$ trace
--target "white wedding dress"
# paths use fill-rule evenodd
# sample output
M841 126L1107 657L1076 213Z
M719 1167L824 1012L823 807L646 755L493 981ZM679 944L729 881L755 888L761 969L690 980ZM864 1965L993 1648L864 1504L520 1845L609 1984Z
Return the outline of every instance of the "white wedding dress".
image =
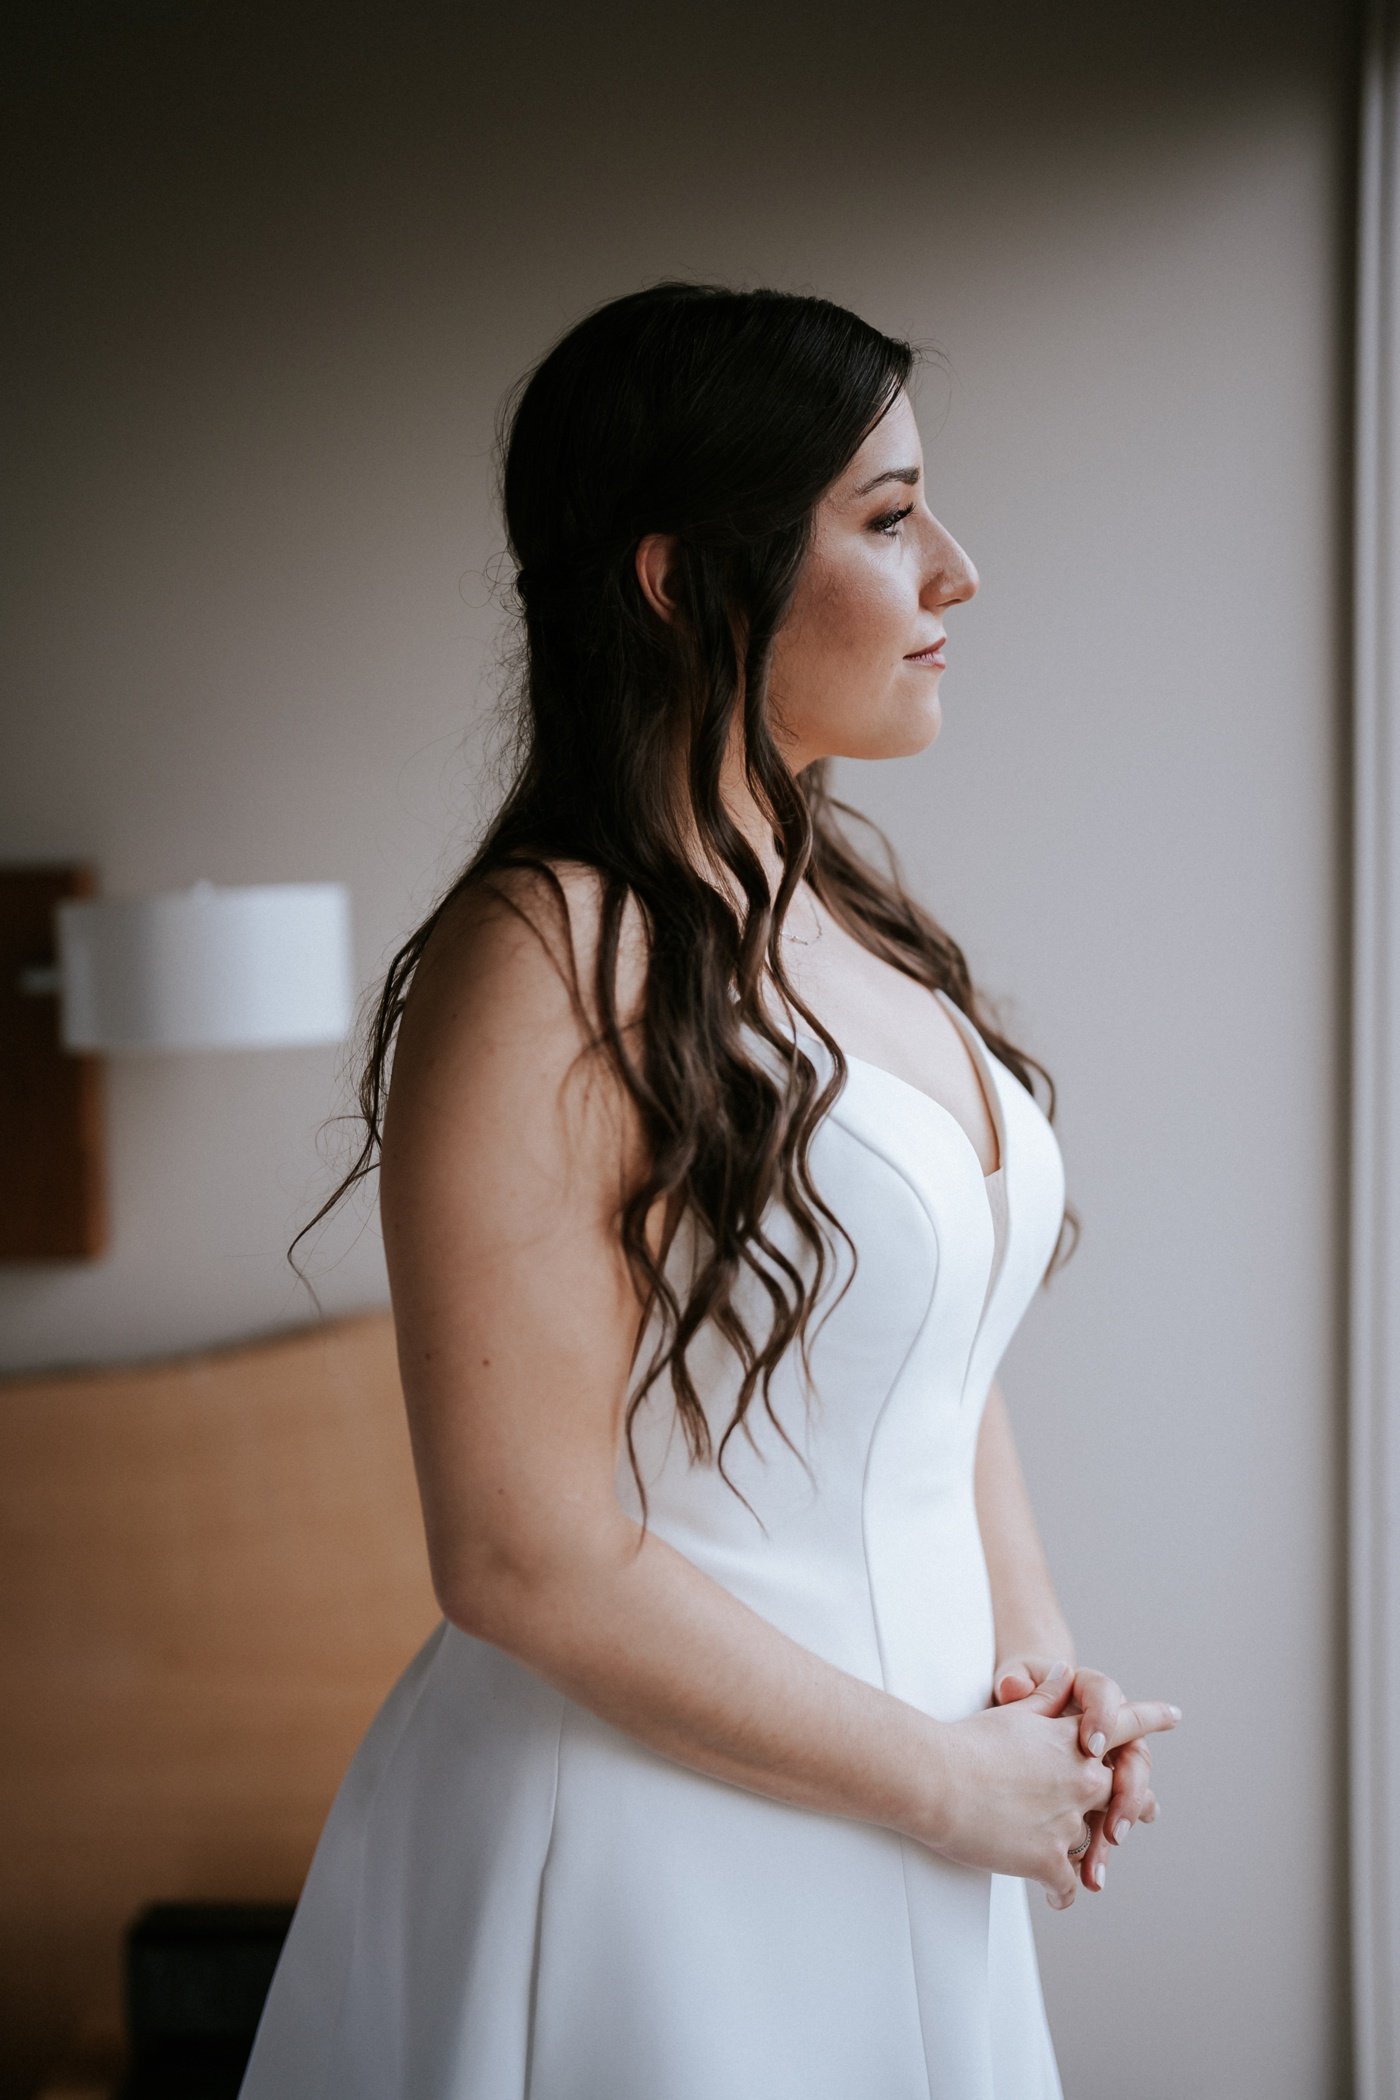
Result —
M651 1750L552 1687L506 1653L441 1620L389 1692L350 1764L324 1826L263 2013L239 2100L1063 2100L1038 1972L1025 1881L953 1862L879 1825L800 1808L703 1774ZM859 1250L856 1278L815 1339L810 1415L791 1349L773 1378L773 1410L812 1468L810 1478L771 1423L758 1390L724 1460L763 1527L708 1463L693 1466L663 1378L638 1411L634 1427L653 1531L801 1645L949 1723L989 1706L995 1656L991 1597L972 1489L977 1431L993 1372L1042 1279L1062 1223L1065 1187L1060 1150L1045 1114L950 998L938 993L977 1065L998 1132L999 1168L990 1178L954 1114L885 1068L850 1057L847 1084L811 1143L813 1176ZM717 1444L740 1384L737 1360L712 1327L698 1336L688 1359ZM771 1300L747 1270L739 1283L751 1333L767 1334ZM812 1259L783 1210L764 1225L809 1277ZM849 1247L827 1228L835 1256L811 1332L851 1269ZM634 1518L641 1510L624 1449L617 1492ZM804 1028L801 1044L825 1080L830 1055ZM670 1250L684 1283L685 1233Z

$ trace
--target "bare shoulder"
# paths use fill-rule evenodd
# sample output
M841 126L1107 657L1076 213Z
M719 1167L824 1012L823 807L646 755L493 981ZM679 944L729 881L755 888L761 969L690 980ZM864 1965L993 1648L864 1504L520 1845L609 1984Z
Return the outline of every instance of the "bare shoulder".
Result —
M603 928L603 878L584 863L560 860L540 868L514 865L489 871L447 900L423 953L410 989L410 1003L437 1012L443 1000L453 1009L465 995L496 1008L505 1027L527 1028L556 1006L551 977L584 1008L584 1026L595 1027L598 1017L594 989L598 950ZM639 1016L645 983L646 949L641 911L634 897L627 898L619 934L613 984L619 1021L631 1027Z
M603 924L603 882L597 871L581 863L558 861L546 873L531 867L496 868L448 898L412 975L399 1024L384 1119L380 1194L393 1202L401 1167L420 1179L433 1159L477 1162L476 1190L484 1196L493 1168L514 1181L530 1162L558 1173L569 1163L626 1170L634 1163L638 1137L630 1097L594 1044L601 1021L593 984ZM645 985L646 947L641 910L629 897L621 926L613 975L615 1009L624 1033L639 1026Z
M594 1022L588 990L601 919L601 882L589 869L559 869L563 903L547 877L514 868L450 899L422 951L401 1016L380 1147L380 1209L400 1367L434 1581L445 1611L474 1628L496 1625L494 1598L582 1547L575 1539L618 1520L613 1484L623 1404L640 1321L639 1297L617 1233L617 1205L640 1160L636 1104L605 1052L589 1048ZM630 946L618 958L619 1002L641 996L642 956Z

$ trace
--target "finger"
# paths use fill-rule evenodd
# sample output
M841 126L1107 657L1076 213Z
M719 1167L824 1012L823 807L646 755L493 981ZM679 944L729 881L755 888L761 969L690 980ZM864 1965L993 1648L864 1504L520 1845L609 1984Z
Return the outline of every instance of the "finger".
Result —
M1081 1861L1076 1863L1083 1885L1094 1893L1101 1892L1105 1884L1106 1866L1104 1831L1104 1811L1090 1810L1084 1818L1092 1833L1090 1844Z
M1114 1748L1144 1734L1173 1729L1182 1718L1180 1707L1161 1701L1126 1701L1120 1705L1109 1739L1109 1747Z
M1046 1898L1051 1907L1057 1910L1064 1910L1071 1906L1075 1899L1077 1884L1077 1872L1074 1863L1067 1863L1069 1870L1065 1876L1058 1878L1046 1886Z
M1067 1662L1060 1660L1055 1663L1030 1696L1031 1701L1037 1703L1041 1712L1048 1714L1058 1714L1062 1709L1073 1687L1073 1672Z
M1021 1698L1042 1685L1058 1660L1053 1654L1022 1653L1008 1658L994 1678L994 1694L1000 1697L1004 1685L1008 1687L1007 1698ZM1072 1684L1073 1672L1072 1665L1065 1663L1061 1666L1069 1671ZM1014 1680L1015 1689L1009 1689Z
M1108 1748L1124 1698L1121 1686L1104 1673L1083 1668L1075 1674L1075 1693L1082 1707L1082 1717L1079 1734L1080 1747L1087 1756L1102 1757Z
M1114 1772L1114 1789L1104 1813L1104 1828L1107 1841L1113 1845L1121 1844L1129 1833L1132 1823L1140 1818L1150 1791L1150 1752L1144 1742L1135 1740L1115 1753L1112 1768Z
M1104 1759L1106 1769L1112 1774L1111 1791L1103 1809L1088 1812L1087 1818L1095 1834L1082 1863L1082 1877L1086 1886L1101 1892L1106 1882L1107 1846L1122 1843L1150 1791L1148 1784L1151 1754L1145 1741L1135 1740Z
M1150 1823L1156 1821L1160 1812L1158 1800L1155 1794L1150 1790L1137 1820Z
M1037 1678L1026 1664L1016 1664L1007 1668L995 1682L994 1695L998 1703L1005 1703L1025 1696L1036 1688Z

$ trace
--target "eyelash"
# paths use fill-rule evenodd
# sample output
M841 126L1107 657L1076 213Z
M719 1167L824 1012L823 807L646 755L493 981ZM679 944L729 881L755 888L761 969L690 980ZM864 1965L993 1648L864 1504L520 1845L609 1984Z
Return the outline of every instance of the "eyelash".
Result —
M894 537L892 527L911 513L914 506L910 504L904 508L887 513L872 522L871 529L889 537Z

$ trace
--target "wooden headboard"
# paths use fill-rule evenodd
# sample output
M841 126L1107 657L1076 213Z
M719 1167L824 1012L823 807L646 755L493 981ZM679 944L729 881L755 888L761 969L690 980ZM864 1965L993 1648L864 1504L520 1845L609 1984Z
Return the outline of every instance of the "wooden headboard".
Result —
M297 1894L328 1806L358 1739L398 1673L440 1616L429 1578L389 1313L376 1311L241 1346L144 1364L0 1378L0 1594L5 1624L0 1742L0 2092L22 2094L78 2031L119 2031L121 1934L132 1915L153 1898L289 1899Z

